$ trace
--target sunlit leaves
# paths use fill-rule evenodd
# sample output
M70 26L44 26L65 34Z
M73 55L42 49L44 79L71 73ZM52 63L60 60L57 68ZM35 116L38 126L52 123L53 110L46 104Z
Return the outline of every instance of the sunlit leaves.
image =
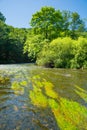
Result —
M58 29L59 31L61 27L60 27L62 16L60 11L58 10L56 10L52 7L42 7L41 10L32 15L31 24L31 25L35 31L33 31L37 33L35 34L41 34L42 33L44 35L45 39L52 39L51 36L54 37L55 37ZM52 36L52 31L55 31L55 35Z
M46 65L49 67L53 67L66 68L70 67L70 61L73 57L73 50L74 46L73 41L71 38L68 37L64 38L58 38L52 41L49 46L49 49L43 49L41 54L43 54L38 58L37 63L41 64Z
M58 38L52 41L49 45L49 49L47 48L43 48L41 52L40 52L37 60L37 64L42 65L49 67L67 68L87 68L87 39L85 38L83 38L79 37L78 40L74 40L68 37L64 37L66 38Z
M35 60L38 54L42 49L44 45L44 40L42 35L32 35L28 36L28 37L25 43L24 48L24 53L27 52L29 57L33 60Z
M76 47L74 51L74 55L76 56L72 59L72 65L71 63L72 68L87 68L87 39L86 38L82 38L80 37L76 42Z

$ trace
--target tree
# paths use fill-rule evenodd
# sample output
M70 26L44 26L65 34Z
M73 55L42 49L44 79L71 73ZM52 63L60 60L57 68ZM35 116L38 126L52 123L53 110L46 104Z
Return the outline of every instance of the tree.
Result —
M63 34L63 37L69 36L70 31L70 27L71 17L71 12L69 11L64 10L63 12L62 10L62 19L63 17L62 22L62 33L61 37Z
M71 67L74 68L87 68L87 38L85 38L79 37L77 41L76 42L75 47L76 45L75 49L76 48L74 52L74 56L75 55L73 59L72 58Z
M80 17L80 16L77 12L73 12L71 15L72 20L71 21L70 27L71 31L71 37L74 39L78 37L79 32L84 32L85 30L85 25L83 21Z
M24 53L28 52L26 53L28 53L28 57L31 59L33 60L31 61L35 61L39 52L40 52L43 47L44 43L43 45L43 40L44 40L42 35L28 35L28 37L25 43L24 48Z
M6 19L2 13L0 11L0 20L4 22L5 22Z
M26 29L21 29L15 28L11 26L6 25L3 21L0 21L0 63L13 63L24 62L28 61L28 58L26 54L23 54L23 49L24 43L26 40L26 35L28 30Z
M5 51L6 49L5 48L8 36L8 31L7 26L4 22L0 20L0 64L3 60L4 58L5 60Z
M61 12L58 10L56 10L52 7L42 7L40 11L39 11L34 14L33 15L31 21L31 26L33 27L35 35L36 34L43 34L45 39L53 39L58 36L59 33L57 33L61 31L62 16Z
M48 67L53 67L66 68L70 68L72 58L74 57L73 50L74 49L73 40L71 38L67 37L63 38L59 38L55 39L50 43L48 48L45 49L44 47L43 49L39 54L37 61L37 64L42 65L44 65Z
M8 29L9 27L8 41L7 39L8 47L8 55L7 60L8 58L10 62L18 63L27 61L25 59L25 54L23 54L23 50L24 44L26 40L27 29L22 29L16 28L9 26Z

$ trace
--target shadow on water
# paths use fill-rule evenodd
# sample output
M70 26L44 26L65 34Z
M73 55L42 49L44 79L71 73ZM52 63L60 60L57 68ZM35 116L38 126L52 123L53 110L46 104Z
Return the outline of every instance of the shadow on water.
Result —
M87 124L86 126L87 120L87 70L74 70L54 69L50 69L39 67L37 67L33 65L27 65L12 65L2 66L0 70L0 74L1 78L0 83L0 130L6 129L7 130L60 130L86 130L87 128ZM9 79L6 81L1 81L7 79L5 78Z

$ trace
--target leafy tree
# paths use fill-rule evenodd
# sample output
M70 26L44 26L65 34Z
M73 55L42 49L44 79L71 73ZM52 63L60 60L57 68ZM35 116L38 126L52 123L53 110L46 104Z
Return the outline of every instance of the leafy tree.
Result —
M85 30L85 25L83 21L80 17L80 16L77 12L73 12L71 15L72 20L71 21L70 30L71 28L71 34L70 34L73 39L76 39L78 36L79 32L84 32Z
M0 11L0 20L4 22L5 22L6 19L2 13Z
M63 16L62 25L62 29L61 36L64 37L69 36L74 39L77 39L81 34L82 36L82 33L86 31L85 23L80 17L80 15L76 12L65 11L67 10L63 11L62 12L62 18ZM83 36L85 36L84 34Z
M74 57L71 62L71 68L87 68L87 38L85 38L79 37L79 38L76 42L74 53L75 56Z
M64 11L56 10L52 7L48 7L46 6L41 8L41 10L32 15L31 24L32 28L28 29L24 28L15 28L11 26L6 25L5 22L5 18L1 12L0 13L0 63L14 63L23 62L36 61L36 63L40 65L44 65L48 67L52 67L71 68L87 68L87 30L86 30L84 21L80 18L80 15L76 12ZM83 38L79 37L81 36L85 37Z
M31 21L31 26L33 27L35 35L36 34L43 34L44 38L47 39L52 39L58 36L58 32L62 31L61 30L62 16L61 12L58 10L56 10L52 7L42 7L40 11L39 11L34 14L33 15Z
M62 10L62 31L61 36L65 37L70 35L70 28L71 16L71 12L69 11L64 10L63 12Z
M42 7L41 10L32 15L32 18L30 23L34 31L34 34L43 34L44 38L47 39L52 40L58 37L62 36L64 37L69 36L74 39L78 38L80 36L80 32L84 32L85 30L85 25L84 21L80 18L80 15L76 12L64 11L56 10L52 7L49 7L45 6L47 7Z
M63 38L58 38L52 41L47 48L43 48L41 52L39 54L37 60L37 64L39 65L43 65L49 67L65 68L87 68L87 38L78 37L80 38L77 40L72 40L71 38L67 37Z
M26 31L26 29L22 29L14 28L9 26L10 31L9 34L8 40L10 48L9 46L9 58L12 59L13 62L18 62L16 63L21 62L25 62L27 57L24 53L23 55L23 50L24 44L26 40L27 29ZM11 46L12 49L10 49Z
M24 53L26 53L27 52L29 57L34 61L35 60L36 60L38 53L42 50L43 46L43 42L44 40L42 35L28 35L28 37L25 43L24 48Z
M4 61L2 60L5 59L5 53L6 49L4 48L6 48L6 44L8 37L8 32L7 25L2 21L0 21L0 62Z
M44 65L48 67L55 67L66 68L70 68L71 64L71 61L74 56L73 51L74 47L73 40L71 38L67 37L65 38L58 38L52 41L49 46L49 50L47 47L47 49L43 49L42 52L41 51L37 60L37 64L42 65Z
M26 29L21 29L15 28L11 26L6 25L4 22L0 21L0 63L15 63L28 61L28 58L26 54L23 54L23 49L24 43L26 39L26 35L27 31Z

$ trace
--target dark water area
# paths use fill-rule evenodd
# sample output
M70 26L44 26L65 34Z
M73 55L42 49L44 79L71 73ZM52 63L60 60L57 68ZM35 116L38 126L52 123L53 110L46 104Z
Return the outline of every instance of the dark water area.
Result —
M45 68L36 66L33 64L16 64L14 65L0 65L0 130L84 130L82 129L87 130L87 77L87 70L81 70L61 69L57 69Z

